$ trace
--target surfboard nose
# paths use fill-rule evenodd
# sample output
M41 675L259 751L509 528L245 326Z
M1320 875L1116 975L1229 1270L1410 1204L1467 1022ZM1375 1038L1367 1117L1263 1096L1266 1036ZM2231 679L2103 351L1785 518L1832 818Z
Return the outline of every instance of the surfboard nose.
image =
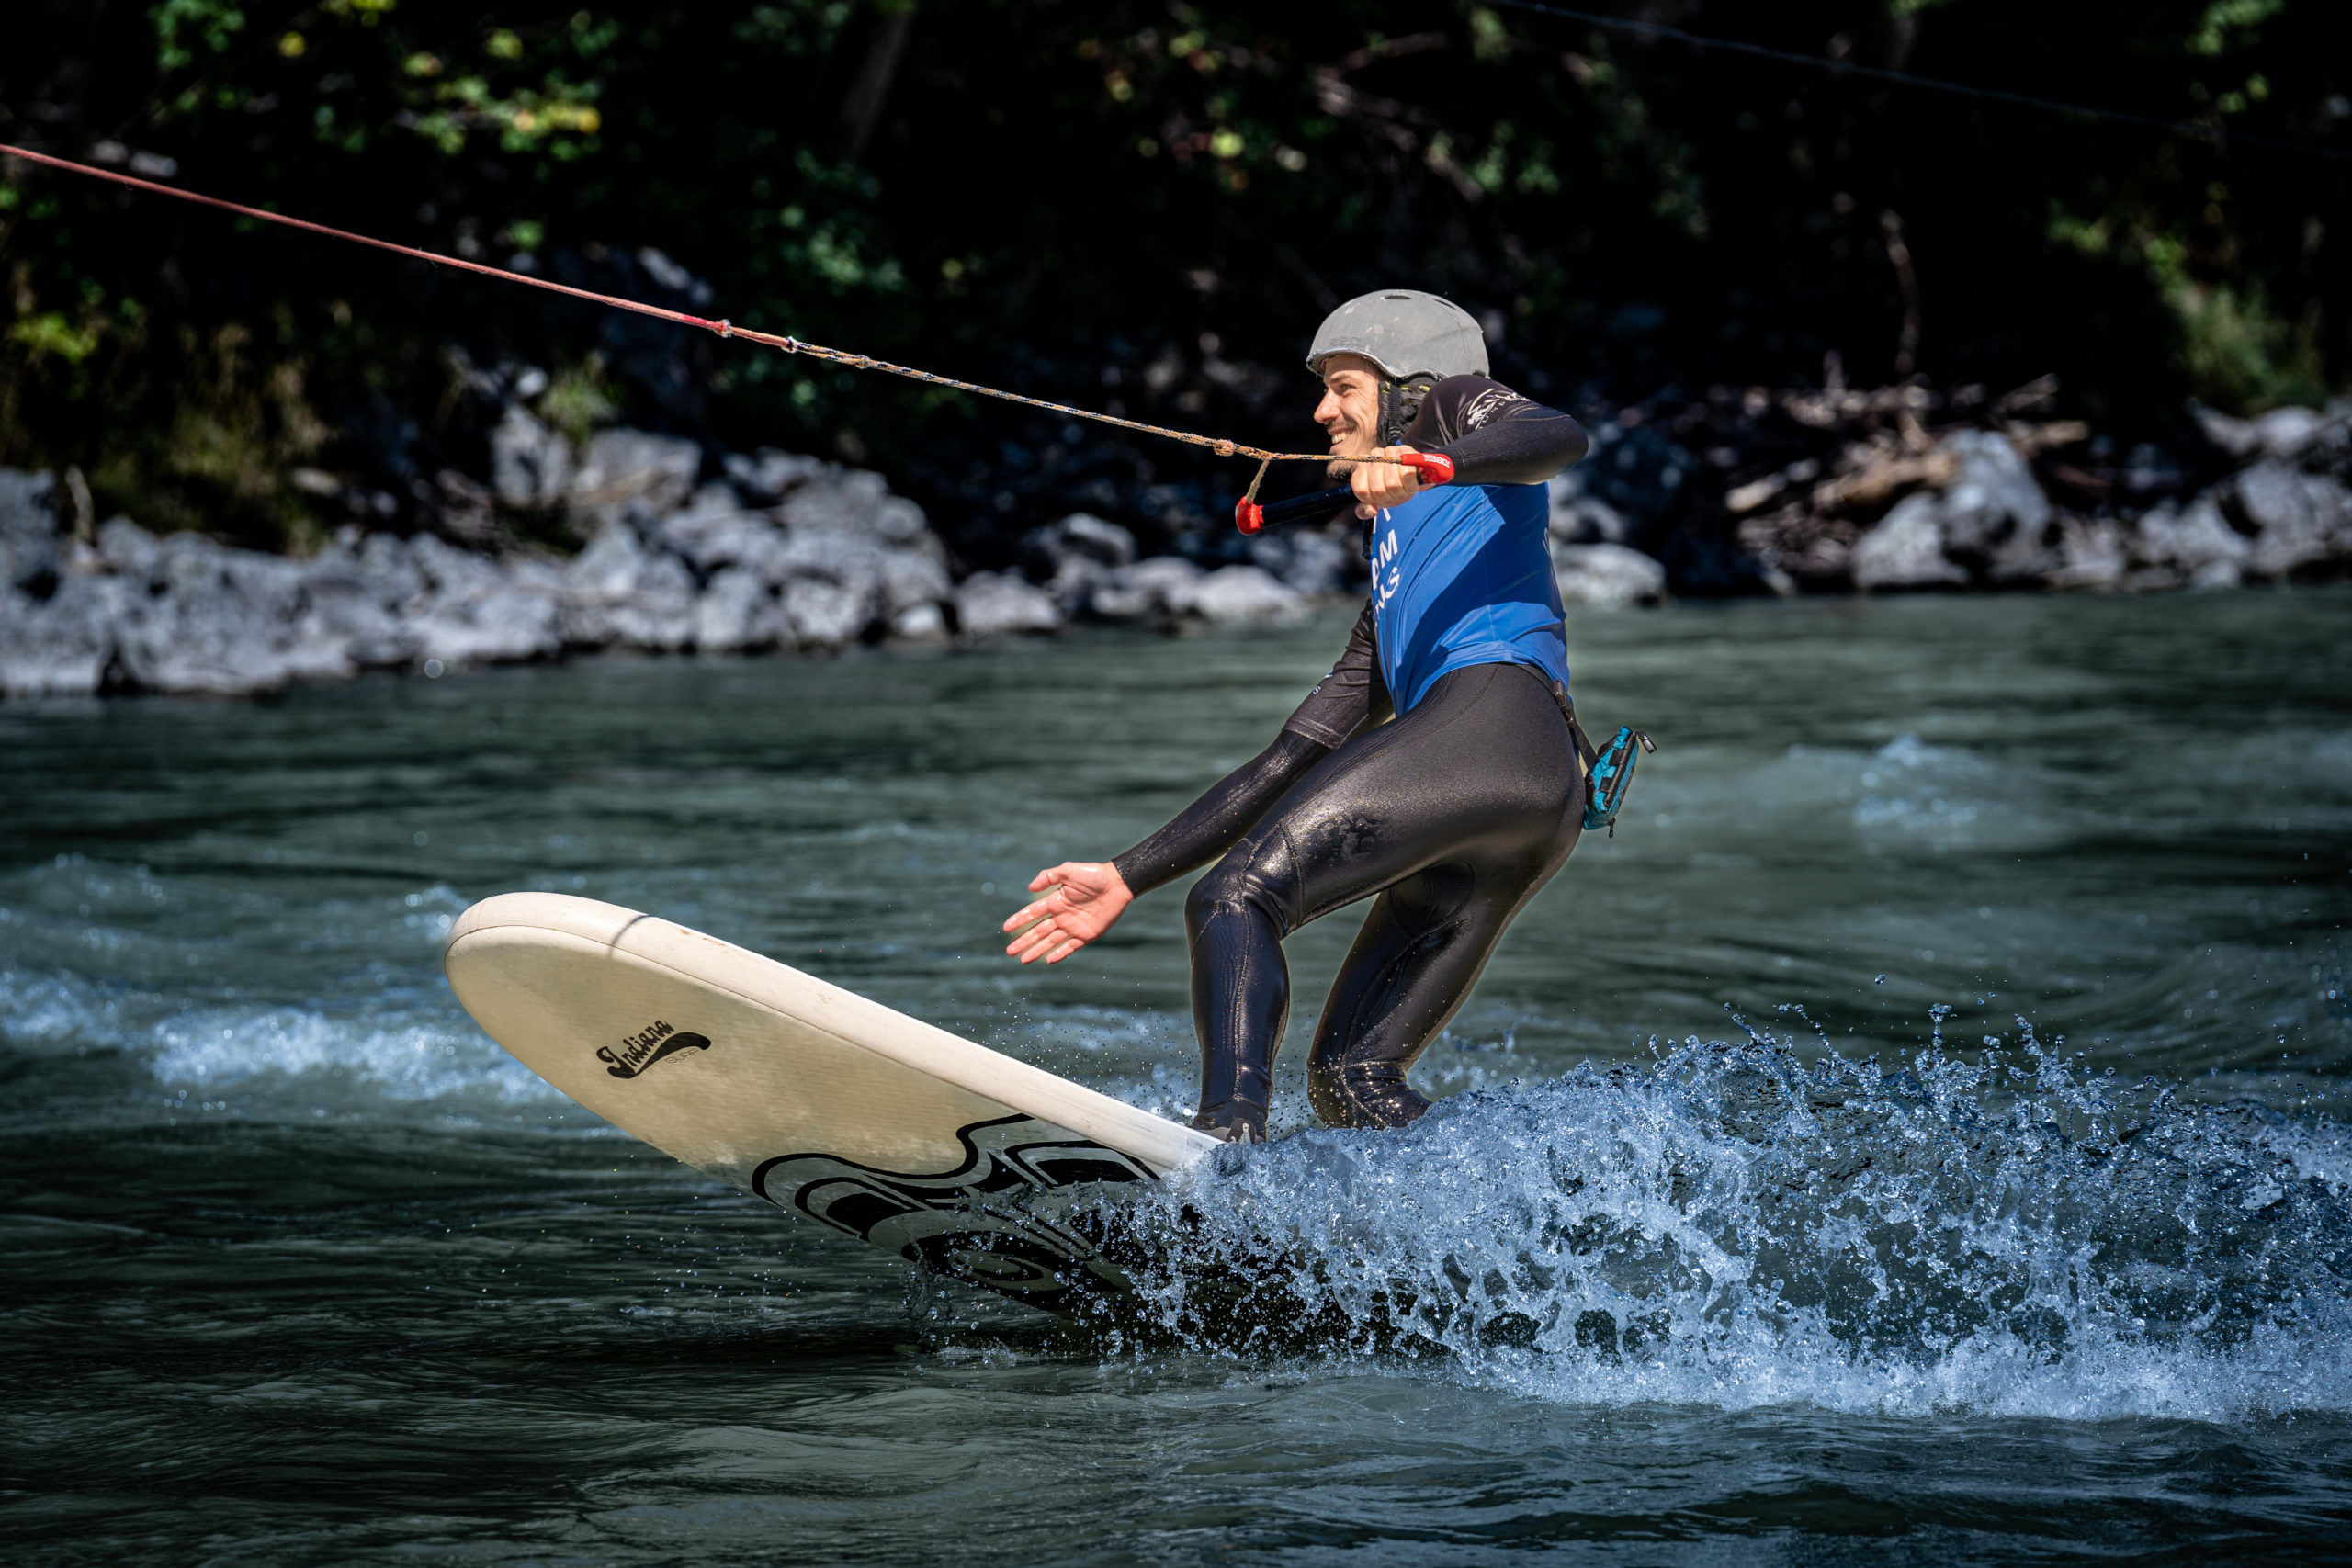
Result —
M624 908L574 896L542 892L514 892L493 896L472 904L454 920L445 940L442 956L446 974L452 952L465 937L502 928L514 927L559 931L611 947L630 924L651 918Z

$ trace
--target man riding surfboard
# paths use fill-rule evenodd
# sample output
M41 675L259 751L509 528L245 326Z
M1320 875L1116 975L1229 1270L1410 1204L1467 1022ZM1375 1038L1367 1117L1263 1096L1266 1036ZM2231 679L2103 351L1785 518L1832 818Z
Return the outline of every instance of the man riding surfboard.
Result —
M1134 898L1215 860L1187 897L1193 1012L1204 1066L1197 1127L1233 1141L1261 1141L1291 993L1282 940L1308 921L1367 897L1374 900L1320 1016L1309 1058L1309 1099L1322 1119L1337 1126L1402 1127L1428 1110L1406 1072L1464 1002L1510 919L1566 860L1579 835L1587 792L1585 748L1568 701L1563 608L1548 555L1546 480L1584 456L1588 438L1575 421L1491 380L1483 333L1467 313L1434 295L1394 288L1351 299L1325 320L1306 361L1325 389L1315 413L1363 522L1373 589L1343 653L1269 746L1144 841L1107 863L1065 863L1038 873L1029 890L1041 896L1006 920L1013 957L1057 964L1109 930ZM1455 482L1425 490L1398 455L1441 451L1453 460Z

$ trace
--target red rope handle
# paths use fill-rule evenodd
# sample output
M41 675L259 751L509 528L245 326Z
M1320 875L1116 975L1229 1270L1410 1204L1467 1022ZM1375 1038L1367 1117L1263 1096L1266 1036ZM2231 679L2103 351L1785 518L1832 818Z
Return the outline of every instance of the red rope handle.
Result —
M0 154L330 238L345 241L436 265L451 267L710 332L725 339L740 339L862 369L876 369L922 382L1026 405L1069 416L1206 447L1221 457L1241 456L1260 459L1262 465L1275 461L1329 462L1330 454L1282 453L1131 420L999 389L799 340L789 335L770 334L640 302L581 288L209 197L8 144L0 144Z

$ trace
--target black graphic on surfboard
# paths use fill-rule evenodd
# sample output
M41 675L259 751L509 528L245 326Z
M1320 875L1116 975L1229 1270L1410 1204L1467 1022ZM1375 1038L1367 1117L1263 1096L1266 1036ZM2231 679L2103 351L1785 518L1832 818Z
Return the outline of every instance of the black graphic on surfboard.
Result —
M625 1039L617 1052L612 1047L600 1047L595 1054L598 1059L609 1064L606 1070L611 1077L626 1079L637 1077L663 1059L683 1051L709 1049L712 1042L703 1034L678 1032L665 1021L656 1021L652 1025Z
M760 1196L933 1269L1051 1309L1075 1292L1126 1289L1126 1282L1082 1235L1040 1211L1039 1195L1104 1182L1147 1182L1158 1176L1139 1161L1033 1117L1016 1115L966 1125L956 1134L966 1156L954 1169L936 1173L896 1172L816 1152L769 1158L755 1169L751 1186Z

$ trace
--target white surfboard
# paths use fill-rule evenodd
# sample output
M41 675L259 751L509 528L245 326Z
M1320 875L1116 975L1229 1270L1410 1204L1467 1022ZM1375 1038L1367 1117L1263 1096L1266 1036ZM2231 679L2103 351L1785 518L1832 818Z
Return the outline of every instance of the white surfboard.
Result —
M1065 1216L1108 1183L1153 1181L1218 1145L1205 1135L952 1034L788 966L666 920L605 903L556 894L514 893L478 902L452 925L444 964L456 996L492 1037L555 1088L608 1122L696 1168L911 1261L1057 1310L1083 1294L1125 1289L1125 1278Z

